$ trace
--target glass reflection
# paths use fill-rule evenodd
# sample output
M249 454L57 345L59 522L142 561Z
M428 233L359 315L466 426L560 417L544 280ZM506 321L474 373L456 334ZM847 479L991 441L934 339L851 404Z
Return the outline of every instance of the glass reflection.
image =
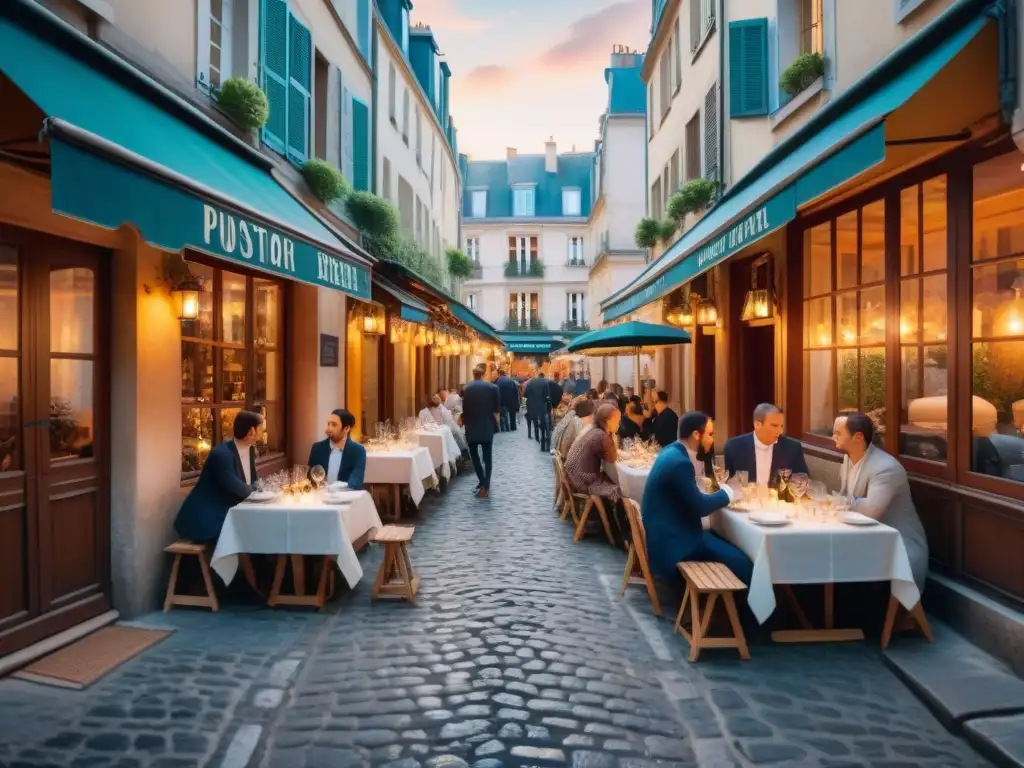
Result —
M281 288L278 284L255 278L254 282L255 298L255 343L257 347L276 347L278 343L278 331L280 320L281 296Z
M222 275L222 341L229 343L245 344L245 336L246 277L224 271Z
M805 271L804 280L804 296L807 297L830 293L832 288L831 222L827 222L804 232Z
M831 435L836 412L833 383L835 379L835 370L833 362L833 354L831 350L808 351L805 356L806 405L808 431L815 434Z
M213 340L214 336L213 318L214 306L214 269L205 265L189 261L188 266L190 274L202 286L199 295L199 313L196 320L182 320L182 336L185 337L206 340Z
M19 342L18 257L17 252L12 248L0 245L0 350L17 351L20 346Z
M883 281L885 274L885 228L884 201L880 201L865 206L862 210L861 255L861 284L868 284Z
M924 182L922 190L924 217L923 236L923 271L946 270L947 262L947 181L945 176L940 176Z
M54 269L50 273L49 308L50 318L50 350L55 352L90 354L94 351L94 275L91 269L75 268Z
M182 355L182 399L191 402L211 402L214 397L214 385L213 380L214 372L212 347L192 341L181 341Z
M857 211L852 211L836 219L836 228L837 289L852 288L858 286L858 272L857 268L858 256L857 229Z
M221 402L235 402L244 401L246 397L246 356L244 350L232 349L222 349L222 369L221 373L222 383Z
M813 299L805 303L805 345L809 347L827 347L832 345L832 297L827 296L817 299Z
M860 302L860 317L861 333L860 344L881 343L885 341L885 289L883 285L878 287L865 290L859 292Z
M94 435L93 386L93 362L88 360L62 359L50 359L50 457L54 460L92 456Z
M182 449L181 455L182 467L182 473L193 473L201 470L212 447L213 439L213 417L211 409L189 408L183 410Z
M19 362L17 358L9 357L0 357L0 473L19 469L17 439L20 432L19 415Z

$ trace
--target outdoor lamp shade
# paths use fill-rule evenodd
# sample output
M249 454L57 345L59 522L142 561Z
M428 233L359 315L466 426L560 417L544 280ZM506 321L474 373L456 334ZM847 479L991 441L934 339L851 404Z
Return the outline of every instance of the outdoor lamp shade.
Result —
M773 313L773 306L767 289L755 289L747 292L745 298L740 320L747 322L757 320L770 318Z
M374 306L368 305L364 308L363 321L363 334L370 336L381 335L384 331L384 325L383 318Z
M712 299L706 298L701 300L698 306L696 316L696 323L701 326L713 326L717 324L718 320L718 311L715 303Z
M172 295L176 306L179 312L179 320L194 320L198 319L199 313L199 296L202 286L195 282L188 281L181 284L173 291Z
M461 345L461 351L463 355L469 355L471 351L471 344L467 341L463 341Z

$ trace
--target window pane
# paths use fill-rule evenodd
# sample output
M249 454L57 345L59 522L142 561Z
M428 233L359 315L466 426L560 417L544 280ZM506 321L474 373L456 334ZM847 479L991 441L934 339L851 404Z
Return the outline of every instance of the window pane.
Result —
M857 314L858 292L850 292L837 296L837 307L838 311L837 320L838 339L835 343L846 346L857 344L858 336L857 331L858 327Z
M92 456L94 434L93 427L93 361L51 358L50 364L50 455L53 460Z
M860 314L861 332L860 343L865 344L885 342L885 289L883 285L878 287L860 291Z
M192 277L200 283L202 287L199 293L199 311L197 320L182 320L182 336L206 340L214 339L213 326L213 314L214 300L213 296L214 282L214 270L208 266L189 262L188 270Z
M50 350L56 352L91 354L94 348L94 275L92 270L83 268L65 268L50 271Z
M807 430L814 434L831 435L836 411L833 395L833 386L835 379L835 371L833 363L833 352L830 350L809 351L805 355L805 404L807 416Z
M945 461L947 454L948 389L947 350L945 346L907 347L902 350L902 418L899 447L901 454L937 461Z
M222 340L229 343L241 344L245 342L245 318L246 280L244 276L226 272L222 272Z
M1024 482L1024 376L1024 341L975 343L973 351L973 434L972 471L1020 482Z
M17 252L8 247L0 246L0 349L15 351L19 349L19 331L18 268Z
M208 409L191 408L183 410L182 442L181 459L183 473L197 472L202 469L213 443L213 418L212 411Z
M858 399L859 373L858 362L858 352L855 348L837 351L838 373L838 412L860 411Z
M933 275L922 280L923 286L923 329L925 341L945 341L947 334L947 275L943 273Z
M805 302L805 347L818 347L829 346L833 343L832 334L832 297L825 297Z
M1016 261L1003 262L995 265L973 268L973 302L972 335L977 338L1017 336L1024 335L1024 258Z
M275 348L279 342L278 336L280 324L281 302L281 286L276 283L256 278L254 282L255 298L255 343L257 347L268 347Z
M858 286L857 259L857 211L852 211L840 217L836 220L837 282L837 288L840 289Z
M257 401L281 399L280 383L282 379L279 352L267 351L269 352L257 352L256 357L256 372L253 397Z
M12 471L20 468L17 440L20 430L18 407L19 399L19 367L17 358L0 358L0 472Z
M1020 155L1015 152L974 166L973 259L979 261L1024 253L1024 191Z
M900 342L915 342L920 340L919 314L920 294L920 279L914 279L901 281L900 296Z
M224 349L220 351L222 355L221 388L221 402L235 402L244 401L246 397L246 356L244 350Z
M900 229L901 275L910 275L917 274L920 270L920 262L918 250L919 244L919 187L915 185L901 191L900 202Z
M885 276L885 236L884 201L879 201L866 206L862 210L862 234L861 238L862 266L861 283L866 284L883 281Z
M218 411L217 417L219 421L220 429L220 437L222 441L233 439L233 427L236 416L244 409L240 408L225 408Z
M947 268L947 184L945 175L928 180L923 184L924 220L923 271L930 271Z
M813 296L831 292L832 288L831 224L827 222L804 232L805 269L804 282L804 296Z
M254 409L264 417L264 429L260 435L256 444L257 456L261 457L273 453L282 452L284 444L282 434L281 414L282 408L279 403L265 403Z
M213 367L213 352L210 346L190 341L182 341L182 399L189 402L210 402L214 400Z
M867 349L860 352L860 409L874 421L877 427L881 427L883 434L886 421L885 416L885 354L883 349Z

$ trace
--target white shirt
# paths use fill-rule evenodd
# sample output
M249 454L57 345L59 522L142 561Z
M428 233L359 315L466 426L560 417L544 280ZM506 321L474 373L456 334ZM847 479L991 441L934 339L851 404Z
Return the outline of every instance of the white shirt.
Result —
M327 469L326 482L333 483L338 481L342 459L342 455L345 443L341 443L340 447L337 443L331 442L331 452Z
M858 462L849 461L849 467L846 474L846 477L842 485L842 493L849 497L853 497L860 473L864 465L866 459L873 446L869 446Z
M761 442L756 435L753 435L756 465L756 481L758 485L767 486L771 481L771 470L774 448L774 444L766 445Z
M249 449L244 447L237 442L239 441L234 441L234 445L239 456L243 471L245 482L247 485L251 485L252 481L251 477L250 454Z

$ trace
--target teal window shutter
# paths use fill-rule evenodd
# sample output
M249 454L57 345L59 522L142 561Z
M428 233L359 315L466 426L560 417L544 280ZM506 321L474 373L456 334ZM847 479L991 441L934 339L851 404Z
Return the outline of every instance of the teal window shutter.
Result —
M762 116L768 114L767 18L758 18L729 22L729 73L730 117Z
M367 105L357 99L352 98L352 124L353 172L352 179L353 187L358 190L369 190L369 111Z
M357 0L357 10L358 46L365 60L370 63L370 43L371 27L372 21L370 11L370 0Z
M289 14L286 0L261 0L260 41L261 51L260 62L261 84L269 104L269 118L262 131L262 139L266 145L280 152L285 152L288 123L288 32Z
M293 15L289 14L288 25L288 77L287 122L287 147L286 156L295 163L303 163L309 158L309 147L311 112L312 46L310 31Z

